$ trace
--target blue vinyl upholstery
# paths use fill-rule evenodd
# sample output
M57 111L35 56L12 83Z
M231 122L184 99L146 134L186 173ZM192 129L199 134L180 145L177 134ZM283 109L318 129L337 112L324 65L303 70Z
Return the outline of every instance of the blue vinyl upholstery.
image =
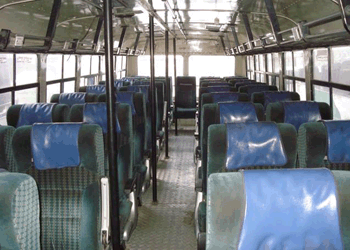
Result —
M18 122L16 127L18 127L26 125L32 125L37 122L38 123L47 123L52 122L52 113L53 109L56 104L42 103L38 103L36 104L28 104L22 105L20 110Z
M211 95L214 101L214 103L223 102L230 102L239 101L239 97L242 95L240 93L228 92L221 92L217 93L211 93Z
M331 163L350 163L350 125L349 121L322 121L325 127L327 132L328 141L327 146L327 160Z
M62 104L66 104L70 107L74 105L75 104L81 104L85 103L86 93L82 93L79 92L75 93L64 93L60 94L59 99L59 103Z
M107 107L106 103L95 103L93 104L86 104L84 105L83 116L83 122L90 124L97 124L101 127L104 134L107 134L107 129L108 131L107 124ZM117 133L120 133L121 130L119 122L117 117L116 126Z
M133 115L137 114L136 113L134 102L134 92L127 92L123 91L121 92L117 92L116 95L116 101L122 103L126 103L130 105L132 112Z
M235 249L240 250L263 249L332 249L337 250L348 249L343 243L343 234L341 228L341 200L347 199L348 195L343 196L338 195L339 183L334 180L336 176L326 169L298 169L296 170L252 170L235 173L222 173L210 175L208 186L207 219L207 240L206 249Z
M206 90L207 93L222 92L230 92L232 89L232 87L228 86L209 86L211 87L207 87Z
M103 85L95 85L93 86L86 86L86 91L87 93L96 94L102 94L106 93L106 87Z
M317 102L313 102L304 101L300 102L283 102L284 112L284 121L285 123L289 123L295 126L297 130L298 130L301 124L308 122L313 122L317 121L321 119L321 116L319 106Z
M265 107L265 110L269 103L285 101L292 101L291 94L291 92L283 91L278 92L276 91L265 91L263 92L264 98L264 109Z
M229 171L246 167L259 166L284 166L287 162L287 157L282 142L279 130L275 123L267 122L258 123L256 122L252 123L247 123L226 124L227 134L226 167Z
M68 124L34 124L32 130L31 139L33 159L35 167L39 170L43 170L70 167L77 167L80 163L80 159L78 147L78 138L81 124L73 123Z
M220 122L221 124L226 123L248 122L247 121L257 122L258 120L254 104L252 103L230 102L223 103L219 102Z
M269 89L270 86L262 84L251 84L253 85L249 85L243 86L239 88L239 92L242 92L243 88L245 88L245 92L242 93L247 93L248 95L252 95L253 93L258 92L269 91L270 87Z
M140 92L144 94L146 104L150 103L149 102L149 86L145 85L132 85L127 87L127 91L134 92Z

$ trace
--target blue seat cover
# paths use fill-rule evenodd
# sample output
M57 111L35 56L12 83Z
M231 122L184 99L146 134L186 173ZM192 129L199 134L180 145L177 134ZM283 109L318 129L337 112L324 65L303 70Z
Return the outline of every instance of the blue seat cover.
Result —
M309 122L316 122L321 119L321 117L318 103L314 102L303 101L299 102L282 102L284 107L284 123L289 123L295 126L297 131L298 131L299 128L301 124Z
M34 124L32 128L31 137L31 143L33 159L35 168L39 170L57 169L62 168L79 166L80 162L78 143L79 132L82 125L82 123L74 123L56 124L51 123L47 124Z
M350 163L350 121L346 121L322 121L326 128L328 140L327 147L327 158L330 163Z
M229 92L233 89L231 87L219 86L218 87L214 86L209 86L211 87L207 87L207 93L220 92Z
M287 162L287 158L281 139L279 130L276 124L272 122L251 122L246 123L236 123L226 124L227 134L226 170L235 170L246 167L265 166L284 166Z
M103 85L95 85L93 86L86 86L86 91L87 93L96 94L102 94L106 93L106 87Z
M145 102L148 103L149 103L149 86L141 85L137 85L139 86L131 85L133 86L128 86L128 89L126 90L133 92L139 92L144 94L145 98Z
M283 249L287 250L302 249L329 249L338 250L343 249L342 236L339 221L337 202L338 195L333 175L328 169L299 169L297 170L252 170L243 172L245 189L246 203L245 213L240 238L238 244L238 250L267 249Z
M60 94L59 99L59 103L62 104L66 104L71 107L72 106L75 104L83 104L85 103L86 93L79 93L75 92L77 93L64 93Z
M219 105L220 117L220 123L222 124L226 123L245 122L258 122L258 120L254 104L250 103L232 102L222 102L224 103L219 102L218 105Z
M83 116L83 122L90 124L95 124L99 125L102 129L103 130L103 134L107 134L108 129L107 122L107 107L106 103L94 103L88 104L88 103L84 105ZM120 125L118 119L117 117L116 126L117 133L118 133L122 132L121 131ZM117 106L116 108L116 113L117 111Z
M218 93L211 93L211 95L213 99L214 103L222 102L226 102L230 101L231 102L238 101L240 96L240 93L226 92L220 92Z
M134 104L134 92L117 92L116 95L116 100L117 102L129 104L131 106L132 114L135 115L136 113L136 112Z
M247 93L248 95L252 95L253 93L260 92L268 91L269 90L269 86L267 85L259 84L255 84L253 85L248 85L247 89Z
M52 113L53 107L57 104L42 103L39 103L35 104L26 104L22 105L20 110L18 122L16 127L20 127L26 125L32 125L35 123L48 123L52 122Z
M264 93L263 91L264 99L264 108L266 109L268 105L268 104L276 102L288 101L292 101L291 96L291 92L285 91L279 91L281 92L273 91L265 91Z

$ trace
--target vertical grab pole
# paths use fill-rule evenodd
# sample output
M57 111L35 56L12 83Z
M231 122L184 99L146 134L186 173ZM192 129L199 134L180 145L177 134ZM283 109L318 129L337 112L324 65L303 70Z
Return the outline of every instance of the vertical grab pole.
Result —
M169 133L168 128L169 124L168 123L169 119L170 101L172 97L170 96L170 92L169 73L169 33L167 29L165 32L165 69L166 87L165 85L167 96L166 94L167 106L166 110L165 137L165 154L166 158L169 158L169 151L168 138L169 140L168 133ZM165 15L165 21L167 25L168 23L168 19L167 21L168 13L168 12L166 8Z
M175 90L175 110L174 114L175 122L175 135L179 134L178 133L177 115L177 101L176 103L177 97L177 85L176 64L176 37L174 37L173 42L174 59L174 74Z
M153 202L157 202L157 159L156 136L156 114L157 110L156 103L156 93L155 80L154 57L154 17L150 15L149 18L149 29L150 35L149 33L150 41L150 68L151 82L150 86L151 98L151 122L152 132L151 130L152 139L151 143L152 147L151 159L152 173L152 182L153 198ZM152 0L149 0L149 2L152 7Z
M110 184L110 193L111 229L112 249L117 250L121 249L120 231L119 214L119 193L118 172L116 167L117 163L117 157L116 159L117 152L116 141L117 143L116 126L115 93L113 70L113 39L112 16L112 9L113 7L112 0L103 0L104 14L104 28L105 50L106 81L107 112L107 126L108 124L107 141Z

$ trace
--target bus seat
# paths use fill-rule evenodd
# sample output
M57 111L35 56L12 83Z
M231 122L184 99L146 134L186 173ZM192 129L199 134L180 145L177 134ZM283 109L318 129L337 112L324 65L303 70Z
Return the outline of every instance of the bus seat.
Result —
M83 86L79 88L79 92L85 92L91 94L98 94L96 95L105 94L106 92L106 87L103 85L95 85L91 86Z
M266 117L267 121L273 121L279 123L288 123L293 124L296 128L298 130L301 124L308 122L315 122L319 120L332 120L332 114L330 106L326 103L321 103L310 101L298 101L296 102L281 102L271 103L267 106L266 113Z
M101 208L100 179L105 176L104 163L104 154L102 130L99 126L77 123L55 123L51 124L38 124L17 128L14 135L13 146L17 172L30 174L35 180L39 191L41 234L41 249L102 249L101 234Z
M307 168L326 167L333 170L350 170L350 120L340 120L338 121L333 121L311 122L302 124L299 129L298 138L298 158L300 167Z
M348 217L349 205L349 193L345 188L349 187L350 181L350 173L339 171L332 172L327 169L300 169L290 170L252 170L233 173L220 173L211 175L208 182L207 225L206 249L236 249L240 250L255 249L349 249L350 245L348 236L349 228Z
M69 109L68 105L62 104L38 103L34 104L13 105L9 108L7 114L7 121L8 125L12 126L17 128L18 127L26 125L32 125L35 123L40 123L63 122L67 122L69 117Z
M66 93L56 94L52 95L50 102L53 103L65 104L69 106L70 107L74 105L75 104L80 104L92 102L97 102L98 96L99 95L86 93L78 92L74 92L76 93Z
M37 186L33 178L27 174L6 172L0 172L0 243L1 249L13 249L40 250L40 227L39 216L40 212L38 190Z
M300 97L298 93L297 92L281 91L263 91L265 92L261 92L253 93L252 98L252 102L257 103L261 103L264 107L265 111L269 103L271 103L285 101L300 101Z
M236 102L228 102L224 103L205 104L202 110L201 125L201 137L200 141L201 155L201 166L198 170L198 175L202 177L202 190L205 194L206 188L206 178L207 170L208 130L209 126L213 124L220 124L238 122L254 122L263 121L263 108L261 104L246 103ZM196 189L200 191L200 186Z
M262 84L257 82L256 82L253 80L246 80L244 81L239 81L234 84L234 86L238 91L239 87L250 85Z
M13 149L12 147L13 135L15 131L15 128L11 126L0 126L0 142L2 146L1 145L0 156L0 168L3 169L10 171L13 171L14 167Z
M271 86L263 84L251 84L253 85L248 85L242 86L238 88L238 92L242 93L246 93L247 94L251 97L253 93L267 91L278 91L277 87L275 86Z

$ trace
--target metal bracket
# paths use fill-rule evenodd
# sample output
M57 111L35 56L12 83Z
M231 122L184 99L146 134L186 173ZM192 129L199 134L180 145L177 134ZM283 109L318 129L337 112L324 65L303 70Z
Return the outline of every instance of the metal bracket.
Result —
M52 45L52 41L54 37L58 20L60 12L61 6L61 0L54 0L54 2L52 8L47 30L46 35L46 39L48 40L45 40L44 47L48 50L50 49Z
M346 30L350 33L350 0L339 0L339 5L341 9L341 11L343 22L344 25Z
M280 28L276 13L272 0L265 0L266 8L269 16L271 27L272 27L272 31L276 40L277 44L279 44L282 40L282 36L278 33L281 31Z
M2 29L0 32L0 49L5 49L7 46L10 40L11 31L6 29Z

